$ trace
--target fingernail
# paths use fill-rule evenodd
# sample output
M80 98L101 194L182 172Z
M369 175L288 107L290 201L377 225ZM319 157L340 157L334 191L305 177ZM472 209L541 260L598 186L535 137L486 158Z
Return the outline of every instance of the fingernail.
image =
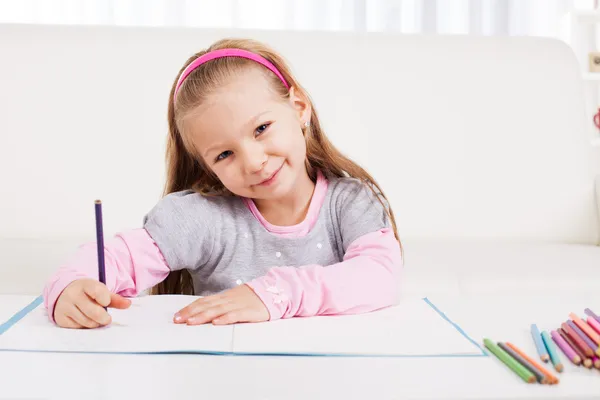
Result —
M176 313L174 317L174 319L177 323L178 322L182 321L182 318L180 314L178 313Z

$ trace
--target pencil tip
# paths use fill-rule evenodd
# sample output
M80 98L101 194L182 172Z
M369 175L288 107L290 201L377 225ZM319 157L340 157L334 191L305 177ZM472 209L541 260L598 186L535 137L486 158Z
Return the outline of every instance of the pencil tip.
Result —
M101 200L95 200L95 204L101 204Z

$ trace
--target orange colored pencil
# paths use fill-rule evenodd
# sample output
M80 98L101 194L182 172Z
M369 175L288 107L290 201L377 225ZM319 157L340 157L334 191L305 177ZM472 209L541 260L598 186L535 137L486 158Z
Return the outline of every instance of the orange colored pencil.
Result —
M555 384L559 383L559 379L552 375L548 370L544 368L535 361L530 357L511 343L507 341L506 345L509 347L522 357L529 362L535 367L539 369L547 378L550 384Z

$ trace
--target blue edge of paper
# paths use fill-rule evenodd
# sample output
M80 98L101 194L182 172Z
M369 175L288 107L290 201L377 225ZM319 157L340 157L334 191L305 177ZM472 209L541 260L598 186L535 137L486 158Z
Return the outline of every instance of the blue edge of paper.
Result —
M458 324L454 322L447 316L426 297L422 299L446 321L454 327L464 338L470 342L480 350L482 354L439 354L417 355L354 355L330 353L256 353L234 352L201 351L179 352L149 352L145 353L137 352L132 354L172 354L189 353L213 355L252 356L289 356L312 357L354 357L363 358L367 357L386 358L459 358L488 357L488 355L481 346L466 333ZM0 336L42 303L43 299L40 295L34 300L15 314L5 322L0 325ZM66 351L50 351L28 350L15 350L23 352L46 352L71 353ZM102 354L112 354L107 352L102 352ZM13 350L0 350L0 352ZM115 353L119 355L125 353Z

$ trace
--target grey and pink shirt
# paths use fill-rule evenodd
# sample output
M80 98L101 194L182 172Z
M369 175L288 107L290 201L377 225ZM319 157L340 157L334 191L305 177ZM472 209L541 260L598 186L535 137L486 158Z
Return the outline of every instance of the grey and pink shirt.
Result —
M272 320L297 316L344 314L367 312L394 304L397 300L398 276L402 263L400 249L383 206L365 184L354 178L327 178L319 172L307 215L301 223L293 226L275 226L265 220L251 199L236 197L204 197L192 191L182 191L167 195L145 216L143 227L119 233L105 242L106 284L110 291L129 297L135 296L165 279L170 271L188 269L192 276L196 295L211 295L243 283L249 285L265 304ZM50 279L44 289L44 303L51 318L56 300L64 288L76 278L97 278L97 251L95 243L86 243Z

